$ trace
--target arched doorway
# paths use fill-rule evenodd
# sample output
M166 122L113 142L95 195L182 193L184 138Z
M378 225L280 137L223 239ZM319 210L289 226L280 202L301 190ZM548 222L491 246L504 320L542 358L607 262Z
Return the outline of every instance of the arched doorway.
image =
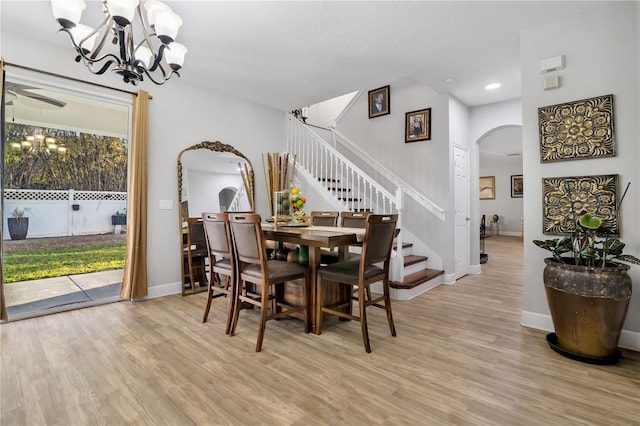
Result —
M224 212L227 211L237 192L237 188L227 187L220 191L218 195L220 208L220 212Z
M489 182L492 186L491 190L486 193L479 190L479 197L474 201L478 203L478 217L485 217L485 236L505 236L522 238L523 230L523 198L522 185L523 177L522 144L522 125L502 125L485 132L477 141L478 165L478 174L480 181ZM488 255L483 252L484 241L480 241L481 255Z

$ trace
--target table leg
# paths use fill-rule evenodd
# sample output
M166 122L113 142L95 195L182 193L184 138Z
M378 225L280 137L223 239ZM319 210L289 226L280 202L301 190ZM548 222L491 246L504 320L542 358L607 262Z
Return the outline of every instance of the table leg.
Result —
M319 334L316 325L317 281L317 271L320 264L321 256L320 247L309 246L309 275L310 273L308 293L310 306L307 313L310 317L312 333Z

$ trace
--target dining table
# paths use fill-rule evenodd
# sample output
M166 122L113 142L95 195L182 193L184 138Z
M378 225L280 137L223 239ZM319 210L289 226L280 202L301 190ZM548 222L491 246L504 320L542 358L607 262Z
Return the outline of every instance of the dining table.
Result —
M317 272L321 265L321 249L326 248L331 249L338 248L339 260L344 260L348 250L348 246L362 241L365 233L365 228L356 228L286 224L263 223L262 228L265 239L282 243L288 243L309 246L309 270L310 274L308 291L309 299L308 320L311 324L313 334L319 334L315 319L316 302L318 284L317 279ZM333 304L347 301L351 296L348 286L336 285L322 291L325 303Z

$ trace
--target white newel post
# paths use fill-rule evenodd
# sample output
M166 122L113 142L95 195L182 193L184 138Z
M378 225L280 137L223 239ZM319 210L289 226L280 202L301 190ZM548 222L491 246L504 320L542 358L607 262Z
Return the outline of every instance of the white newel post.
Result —
M404 203L404 193L403 189L400 185L396 190L396 208L398 216L397 227L400 231L396 239L396 244L397 250L392 252L390 263L390 281L402 281L404 274L404 264L402 244L403 235L402 228L402 214Z

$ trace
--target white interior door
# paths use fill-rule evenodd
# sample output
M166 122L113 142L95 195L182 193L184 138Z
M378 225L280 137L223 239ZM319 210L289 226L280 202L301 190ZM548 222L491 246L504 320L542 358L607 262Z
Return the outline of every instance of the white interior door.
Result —
M455 279L457 280L468 273L470 261L470 241L469 226L470 222L469 207L469 182L468 173L469 165L468 152L465 148L454 146L454 189L455 229L454 244L455 244L454 253Z

